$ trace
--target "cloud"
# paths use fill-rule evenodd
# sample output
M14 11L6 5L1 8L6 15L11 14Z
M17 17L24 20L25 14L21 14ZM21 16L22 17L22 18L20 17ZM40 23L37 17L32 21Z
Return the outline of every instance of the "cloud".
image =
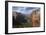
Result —
M33 9L36 9L36 7L17 7L13 6L13 12L18 12L24 14L31 14Z

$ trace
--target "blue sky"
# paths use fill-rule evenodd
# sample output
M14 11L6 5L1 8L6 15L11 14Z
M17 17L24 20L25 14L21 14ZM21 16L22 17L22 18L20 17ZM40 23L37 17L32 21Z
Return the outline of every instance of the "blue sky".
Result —
M32 10L37 8L35 7L17 7L13 6L13 12L18 12L24 14L28 14L32 13Z

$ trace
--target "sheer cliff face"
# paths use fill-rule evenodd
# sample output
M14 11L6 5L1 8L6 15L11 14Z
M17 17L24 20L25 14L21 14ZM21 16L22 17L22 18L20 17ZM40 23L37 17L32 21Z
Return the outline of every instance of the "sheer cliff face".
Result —
M40 25L40 11L34 11L32 14L32 21L33 27L39 27Z
M13 12L12 15L13 16L14 16L15 20L17 15L16 13L17 12Z

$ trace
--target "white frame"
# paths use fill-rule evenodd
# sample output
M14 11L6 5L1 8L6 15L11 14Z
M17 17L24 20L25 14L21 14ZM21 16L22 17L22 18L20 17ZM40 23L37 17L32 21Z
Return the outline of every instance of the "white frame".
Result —
M24 3L20 3L12 2L8 2L8 33L12 33L21 32L26 32L39 31L43 31L44 29L44 16L43 18L44 14L44 5L42 4L34 4ZM29 7L40 7L40 14L41 12L40 19L40 27L36 27L26 28L12 28L12 6L22 6L27 7L25 6ZM31 6L29 6L29 5L30 5Z

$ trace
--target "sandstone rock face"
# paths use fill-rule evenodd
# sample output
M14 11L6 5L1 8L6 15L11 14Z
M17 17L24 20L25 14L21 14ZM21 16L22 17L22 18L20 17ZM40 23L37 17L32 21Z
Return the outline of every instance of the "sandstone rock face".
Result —
M40 25L40 11L34 11L32 14L32 21L33 27L39 27Z

